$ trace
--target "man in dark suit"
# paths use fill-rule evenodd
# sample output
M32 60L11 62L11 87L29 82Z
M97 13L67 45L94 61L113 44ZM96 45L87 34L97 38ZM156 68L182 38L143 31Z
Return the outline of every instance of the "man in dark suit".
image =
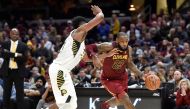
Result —
M0 72L3 77L4 84L3 100L3 105L4 109L10 109L9 104L10 106L10 99L13 83L14 83L16 91L16 97L17 105L17 109L25 109L23 108L24 94L24 88L23 90L24 85L24 81L25 65L27 58L28 49L27 45L20 41L19 40L19 33L18 29L14 28L10 30L10 40L8 41L3 42L1 46L1 56L4 60L4 61L0 70Z

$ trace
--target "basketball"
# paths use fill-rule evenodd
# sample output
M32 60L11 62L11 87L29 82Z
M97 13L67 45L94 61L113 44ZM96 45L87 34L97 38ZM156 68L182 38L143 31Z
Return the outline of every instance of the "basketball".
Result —
M149 75L145 78L145 85L147 89L151 90L155 90L159 88L160 86L161 81L160 81L159 77L153 74Z

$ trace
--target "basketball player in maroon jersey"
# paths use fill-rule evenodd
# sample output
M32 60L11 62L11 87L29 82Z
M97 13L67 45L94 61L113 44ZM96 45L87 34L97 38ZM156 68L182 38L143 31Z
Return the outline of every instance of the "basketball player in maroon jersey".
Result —
M136 76L141 76L141 72L139 71L135 65L132 60L132 49L129 45L128 47L129 38L125 33L121 32L117 35L116 41L111 43L92 44L86 46L86 50L88 57L92 59L95 66L100 67L102 66L103 71L101 77L101 82L102 84L108 92L112 94L113 96L112 98L102 103L101 108L102 109L109 109L109 107L112 107L120 105L124 105L124 109L135 109L135 108L131 102L127 93L126 92L128 85L128 75L126 71L126 66L132 72L136 74ZM102 55L101 52L105 52ZM103 62L101 61L103 58Z

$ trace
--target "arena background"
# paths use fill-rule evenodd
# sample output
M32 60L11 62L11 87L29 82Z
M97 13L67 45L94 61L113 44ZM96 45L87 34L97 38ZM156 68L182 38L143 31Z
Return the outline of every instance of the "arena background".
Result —
M90 5L93 4L100 6L102 8L105 15L105 19L110 25L112 21L112 14L117 14L121 25L120 27L125 27L125 33L130 29L130 23L138 24L140 18L143 22L148 28L148 30L153 27L153 26L149 23L153 21L152 16L156 14L156 21L158 21L160 17L166 15L170 18L166 19L174 24L176 19L175 20L176 13L180 13L181 19L186 22L184 25L180 25L183 30L187 35L186 39L180 38L185 34L174 33L180 40L180 44L183 45L182 50L184 47L184 42L187 42L189 45L190 33L190 18L188 15L188 11L190 14L190 4L189 0L0 0L0 42L7 40L9 37L8 33L10 28L17 27L21 32L21 38L23 42L27 43L27 45L31 47L30 38L24 36L28 36L28 30L32 28L34 36L39 34L38 30L42 24L45 29L45 33L51 36L52 35L59 36L55 38L60 38L63 43L65 38L63 30L67 28L69 23L72 18L78 15L86 17L88 19L92 18L93 16L90 9ZM129 90L129 94L131 98L133 103L137 101L136 105L137 109L173 109L175 106L175 102L173 105L173 99L171 95L175 92L175 84L168 83L167 77L165 77L166 81L162 82L161 87L157 90L152 92L143 87L144 83L138 83L139 87L131 88ZM109 98L110 96L105 90L98 87L100 86L99 82L89 84L86 82L80 84L80 82L76 85L76 89L78 97L78 109L99 109L99 105L101 101ZM159 29L157 33L159 37L153 37L152 39L156 43L153 45L148 45L148 49L152 46L156 47L157 52L163 52L158 48L162 48L159 46L162 41L166 39L169 41L168 46L173 42L173 38L169 37L169 36L173 28L177 28L179 25L168 25L168 28L160 28L161 26L157 24L155 28L158 27ZM34 54L32 55L35 61L35 63L32 67L28 69L30 73L34 71L33 68L37 66L40 74L44 76L47 72L47 66L51 63L52 59L57 52L56 51L59 47L53 49L52 55L49 60L48 56L44 58L42 54L38 55ZM183 78L190 78L190 66L189 68L190 62L182 59L189 58L190 50L187 51L189 52L181 57L180 52L173 60L171 64L177 68L182 70ZM170 67L167 66L167 60L160 61L163 63L156 63L160 58L158 57L151 60L151 56L149 57L143 57L142 61L148 61L151 68L157 65L161 68L168 72ZM110 41L107 39L96 38L97 34L99 35L97 27L88 33L86 44L97 42ZM74 76L76 76L76 81L81 81L77 77L82 75L82 71L80 67L83 67L83 69L91 69L90 63L87 64L81 63L81 65L76 67L72 72ZM14 99L15 97L14 89L12 96L13 100L12 107L15 109ZM0 107L1 109L2 96L2 92L0 89ZM138 66L143 72L145 67L142 62L141 66ZM134 61L138 63L138 57L139 56L138 52ZM134 44L134 48L140 45L138 42ZM41 40L39 40L38 44L41 44ZM118 109L122 109L122 107L118 107ZM167 72L166 74L163 76L167 76ZM30 75L26 75L27 78ZM136 24L136 29L138 26ZM85 74L88 76L90 74ZM53 27L53 30L50 29Z

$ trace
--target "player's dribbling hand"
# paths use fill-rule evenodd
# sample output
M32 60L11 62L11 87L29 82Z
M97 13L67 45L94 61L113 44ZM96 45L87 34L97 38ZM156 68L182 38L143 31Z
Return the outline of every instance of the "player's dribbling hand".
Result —
M95 5L91 5L91 10L92 10L94 15L98 15L97 14L102 12L102 11L99 7Z
M150 71L148 73L144 74L142 78L143 78L144 81L149 75L155 75L154 72Z

